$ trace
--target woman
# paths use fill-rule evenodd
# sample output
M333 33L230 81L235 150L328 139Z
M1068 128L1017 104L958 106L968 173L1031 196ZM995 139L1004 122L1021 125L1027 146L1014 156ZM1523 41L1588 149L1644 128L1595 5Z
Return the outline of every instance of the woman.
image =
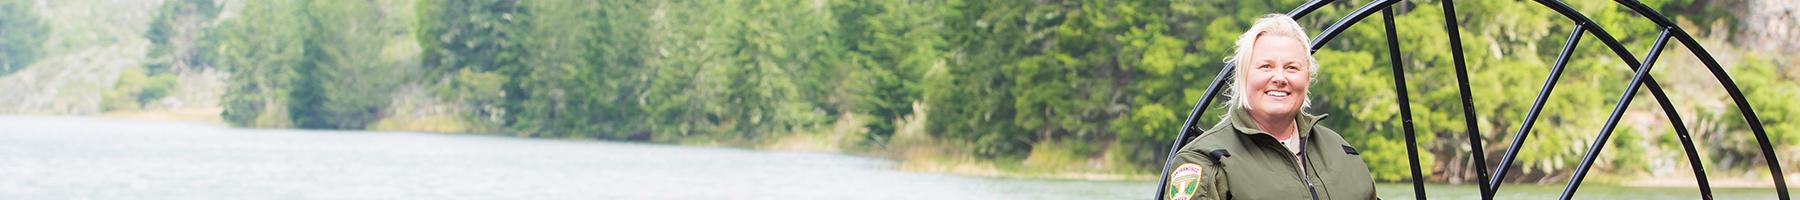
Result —
M1358 153L1337 133L1318 124L1325 115L1308 115L1301 110L1309 106L1310 85L1319 68L1311 54L1305 31L1289 15L1271 14L1261 18L1237 40L1235 55L1227 61L1236 67L1233 81L1228 90L1231 98L1227 105L1229 111L1222 122L1205 131L1177 152L1177 167L1168 174L1168 197L1175 199L1376 199L1370 172Z

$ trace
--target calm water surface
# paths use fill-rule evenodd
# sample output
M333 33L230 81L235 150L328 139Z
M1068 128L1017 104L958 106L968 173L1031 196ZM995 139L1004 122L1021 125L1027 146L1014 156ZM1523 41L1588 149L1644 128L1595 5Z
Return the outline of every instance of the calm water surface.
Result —
M624 199L1149 199L1156 184L1145 181L1082 181L986 178L896 171L892 161L835 154L769 151L592 141L570 141L424 133L242 129L206 124L149 122L67 117L0 116L0 199ZM1699 196L1693 188L1634 188L1583 186L1579 199L1694 199ZM1562 186L1506 185L1501 199L1555 199ZM1427 191L1431 199L1476 199L1473 185L1430 185ZM1772 189L1717 189L1715 196L1720 199L1772 199ZM1385 199L1412 199L1410 184L1382 184L1377 188Z
M1153 193L1154 182L1074 181L985 178L896 171L892 161L834 154L765 151L610 142L572 141L420 133L240 129L204 124L142 122L87 118L0 116L0 199L508 199L1136 199Z

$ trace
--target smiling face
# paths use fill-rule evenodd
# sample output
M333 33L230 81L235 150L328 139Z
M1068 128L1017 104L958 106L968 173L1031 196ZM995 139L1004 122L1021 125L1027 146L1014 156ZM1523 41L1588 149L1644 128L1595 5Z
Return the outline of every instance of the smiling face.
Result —
M1248 61L1241 80L1245 84L1243 94L1247 96L1248 109L1252 115L1258 115L1266 117L1291 117L1298 113L1305 101L1311 77L1308 49L1297 39L1289 37L1264 35L1257 37Z

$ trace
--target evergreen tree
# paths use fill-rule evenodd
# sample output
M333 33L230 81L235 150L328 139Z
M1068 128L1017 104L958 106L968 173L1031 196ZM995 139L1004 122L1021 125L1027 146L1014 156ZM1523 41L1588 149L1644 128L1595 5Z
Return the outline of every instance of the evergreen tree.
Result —
M10 74L24 68L33 63L44 53L43 43L47 37L49 32L48 26L33 10L32 0L0 0L0 75Z

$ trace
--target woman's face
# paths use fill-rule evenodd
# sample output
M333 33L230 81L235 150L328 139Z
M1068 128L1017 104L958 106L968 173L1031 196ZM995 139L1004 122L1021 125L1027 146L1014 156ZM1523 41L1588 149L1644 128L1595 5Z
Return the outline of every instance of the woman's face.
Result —
M1253 47L1245 77L1245 94L1248 98L1249 109L1253 115L1261 115L1269 117L1286 117L1298 113L1306 98L1311 74L1307 48L1295 39L1282 36L1258 36Z

